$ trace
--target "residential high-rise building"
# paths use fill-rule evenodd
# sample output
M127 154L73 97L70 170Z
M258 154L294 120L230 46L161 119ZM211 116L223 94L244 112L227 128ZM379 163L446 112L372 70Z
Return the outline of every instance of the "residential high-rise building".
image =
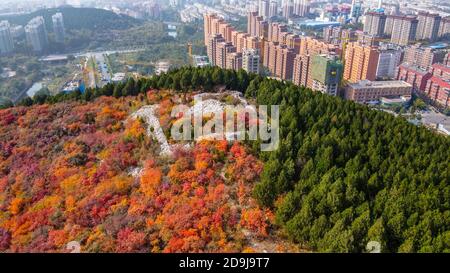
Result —
M269 7L270 5L269 0L259 0L258 8L258 12L259 16L263 17L264 18L268 18L269 16Z
M399 65L402 57L402 53L401 49L391 45L384 45L379 48L379 56L378 60L376 73L376 77L382 79L388 78L393 79L395 76L396 69Z
M282 14L284 18L288 19L292 17L294 9L293 2L293 0L283 0L282 7Z
M286 47L293 49L295 54L299 54L300 52L301 44L301 40L300 36L292 33L290 33L285 36L284 44L288 46Z
M357 42L362 45L371 46L379 45L378 44L377 36L366 33L363 31L358 31L360 30L356 31L355 30L356 39L357 37Z
M242 49L256 49L260 50L261 48L261 41L256 37L247 37L246 42L246 46Z
M277 63L277 48L279 45L279 43L277 42L269 42L267 47L265 47L264 60L263 62L268 69L272 74L275 74L276 73Z
M271 2L270 0L269 9L269 18L272 18L278 15L278 2L274 0L272 0Z
M169 5L174 8L177 8L184 7L185 3L185 1L183 0L169 0Z
M238 52L232 52L234 53L227 54L226 68L228 69L237 70L242 69L243 62L242 53Z
M377 47L365 46L354 42L348 44L345 54L344 79L350 82L356 82L360 80L375 80L376 78L377 65L379 57L379 53Z
M394 18L391 36L391 43L402 45L408 45L410 42L415 40L417 31L418 21L416 17L408 16L397 16Z
M293 83L300 86L307 86L308 82L308 77L310 69L310 59L311 59L309 54L305 55L306 54L297 54L294 60L293 77Z
M300 54L321 54L338 53L338 47L334 45L315 39L311 37L301 37L300 50Z
M215 14L205 14L204 17L204 29L205 41L205 45L208 45L208 43L211 37L217 34L220 34L220 29L224 32L223 27L220 26L225 26L227 25L222 18L219 17ZM225 39L225 37L223 34L223 38Z
M14 49L14 45L11 33L10 25L8 21L1 21L0 24L0 53L1 55L6 54L10 54Z
M434 63L430 69L430 73L431 72L433 76L438 77L445 81L450 81L450 66L445 65L440 63L436 63L435 65Z
M227 23L221 18L214 14L205 14L204 17L204 27L205 45L207 46L210 39L210 38L216 34L222 34L222 36L227 42L231 42L232 40L232 36L234 29L231 25Z
M33 51L38 53L41 52L45 51L48 45L48 40L47 31L46 31L44 18L41 16L33 18L26 26L25 29L26 37L28 44L32 47Z
M212 65L232 69L238 69L242 68L253 73L260 73L261 62L270 71L273 76L283 80L293 80L298 84L302 84L309 87L313 87L312 69L312 59L315 55L336 53L336 56L340 54L338 45L334 45L308 37L301 37L289 31L286 25L279 23L271 23L271 25L255 12L248 13L248 33L238 32L222 19L213 14L208 14L204 16L204 29L208 56ZM328 80L316 82L315 86L325 92L335 94L335 84ZM333 71L332 75L335 76Z
M388 16L387 14L385 25L384 31L384 35L390 36L392 34L393 24L396 17L399 17L396 15L389 14Z
M444 59L442 63L447 66L450 66L450 52L448 52L444 57Z
M416 40L428 40L433 41L437 39L438 38L438 34L441 21L441 16L438 15L440 14L434 14L426 12L419 12L418 15L417 20L418 18L418 23L416 35Z
M335 44L340 44L340 42L342 31L342 27L338 26L339 27L330 26L323 28L323 38L325 42Z
M329 43L334 45L338 45L342 46L343 44L353 40L357 37L356 36L357 32L351 29L343 29L342 27L338 26L328 26L330 27L325 27L323 30L323 35L325 43Z
M259 17L257 12L249 12L247 18L247 33L251 36L256 36L256 25Z
M417 66L426 70L427 70L435 63L443 62L447 51L442 49L437 49L430 47L425 47L417 44L406 47L405 50L403 62L413 65Z
M439 38L448 39L450 38L450 16L448 17L442 18L439 29L438 34L438 36Z
M313 79L312 88L313 89L329 95L337 96L340 82L342 78L343 66L342 62L338 59L336 55L332 54L323 54L319 55L314 55L312 58L312 81Z
M342 29L341 34L340 32L341 38L341 46L343 42L344 41L349 41L353 40L356 36L356 32L354 30L350 29Z
M379 37L383 36L387 17L384 13L385 12L379 12L374 11L370 12L367 12L365 15L364 32Z
M204 40L205 46L208 46L209 40L209 36L211 35L212 29L212 18L216 16L215 15L209 14L204 14Z
M229 24L223 21L219 21L221 22L218 25L218 33L222 35L227 42L231 42L232 38L232 32L234 31L234 27L233 27Z
M432 74L431 77L427 82L424 92L431 100L445 108L450 108L450 67L440 64L433 64L431 71Z
M310 7L309 0L294 0L293 9L293 14L299 16L305 17L309 12Z
M246 6L246 11L249 12L254 12L258 13L259 6L257 5L260 4L256 1L252 1L254 2L247 1Z
M273 23L269 26L268 31L268 40L270 41L283 43L283 38L282 40L283 34L283 33L288 34L288 29L286 25L279 23Z
M54 6L55 8L67 5L67 1L65 0L55 0L54 2Z
M258 50L254 49L245 49L242 54L242 68L249 73L253 73L258 74L260 73L260 56Z
M253 59L258 58L258 63L261 58L259 55L262 47L262 41L259 37L267 34L268 23L261 18L256 12L250 12L248 18L248 30L256 36L252 36L246 33L237 31L229 24L214 14L206 14L204 17L204 28L208 57L211 64L223 68L233 69L237 70L243 68L244 57L246 57L247 65L249 61L248 56L250 53L254 53ZM254 67L249 67L254 70Z
M266 22L262 16L255 16L258 14L254 13L249 13L247 23L248 21L247 29L247 33L251 36L260 38L263 37L266 39L268 38L268 32L269 24L267 21Z
M358 22L360 15L361 17L362 7L361 2L358 0L352 0L351 8L350 13L350 17L354 22Z
M339 53L339 46L331 44L309 37L301 37L300 47L299 52L294 60L293 77L293 82L298 85L306 86L307 87L312 88L313 84L312 71L312 59L314 55Z
M323 28L323 40L328 43L332 43L333 39L337 36L339 39L340 35L340 29L339 27L335 33L334 28L336 27L330 26Z
M287 46L278 42L274 42L266 41L264 48L263 61L263 65L266 66L273 76L277 77L284 80L291 80L293 75L293 68L295 55L294 49Z
M376 7L380 10L382 7L382 0L378 0L378 7Z
M52 16L53 29L55 34L55 38L56 42L63 43L64 43L65 37L65 30L63 17L62 13L57 13Z
M222 41L217 43L216 44L216 53L214 65L218 66L221 68L226 68L227 66L227 56L232 53L236 53L236 49L231 42Z
M276 62L272 59L276 58L274 53L275 51L275 45L276 47L279 43L278 42L264 41L264 45L262 54L263 66L268 67L271 71L273 70L274 72L274 68L272 69L269 68L269 66L274 64Z
M25 36L25 30L23 26L19 25L10 28L11 35L13 39L19 38L23 36Z
M246 33L238 32L236 36L236 42L234 43L237 49L237 52L242 52L246 47L247 49L247 40L250 36Z
M434 102L444 107L450 107L450 67L444 64L436 63L431 66L429 70L428 70L404 63L399 66L397 70L397 79L405 81L412 85L415 92L421 92Z
M159 4L155 1L153 1L149 3L148 8L148 12L147 10L148 15L150 18L159 19L161 18L161 10Z
M207 48L207 54L210 62L213 66L218 65L217 60L218 59L217 45L225 42L225 40L221 34L214 34L213 36L209 38Z
M404 63L400 65L399 65L397 69L396 70L396 74L395 78L398 80L401 80L406 82L412 85L413 89L413 91L420 91L424 92L426 87L427 82L431 77L431 73L428 71L420 68L416 66Z
M291 80L293 75L293 69L295 54L293 50L294 49L289 48L285 45L280 45L275 48L277 54L276 59L277 64L276 65L275 75L280 78L284 80Z

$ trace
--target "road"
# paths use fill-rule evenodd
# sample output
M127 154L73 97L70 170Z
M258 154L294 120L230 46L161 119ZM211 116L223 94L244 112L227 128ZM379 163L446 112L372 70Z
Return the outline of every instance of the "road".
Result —
M111 74L107 70L107 65L105 69L103 64L106 64L104 55L108 55L117 53L121 54L122 53L130 53L144 51L148 48L143 47L141 48L126 49L116 50L107 50L101 51L84 52L68 53L63 55L72 55L76 57L85 57L86 59L85 67L89 66L88 62L90 57L96 57L93 59L101 62L98 66L100 69L99 74L100 72L102 78L106 80L97 84L96 79L95 73L96 73L94 69L88 69L88 87L93 87L100 86L100 87L111 81ZM12 98L13 103L19 103L23 98L27 97L27 92L34 83L30 83L14 98Z
M95 56L91 55L87 56L86 55L86 59L85 63L84 68L87 73L88 79L87 87L93 88L97 87L96 79L95 74Z
M431 111L427 111L425 112L423 111L420 113L422 118L422 122L425 124L432 126L437 124L441 124L446 127L449 128L450 128L450 117L447 116L432 109Z
M103 54L97 54L96 57L97 63L100 71L101 77L101 87L107 83L111 82L111 75L109 71L108 72L108 67L105 60L105 55Z
M93 88L98 87L102 87L108 83L111 82L112 76L110 71L108 71L108 66L105 59L105 56L118 53L120 54L125 53L131 53L135 52L144 51L146 48L139 48L141 49L118 50L91 52L75 54L74 57L84 57L88 60L94 60L94 64L91 69L88 62L84 65L87 69L88 67L89 87ZM99 81L96 79L96 75L100 75L102 77ZM99 69L94 69L97 67Z
M88 69L89 83L89 87L95 88L96 87L102 87L111 81L111 75L109 71L108 72L108 67L105 60L105 53L101 52L95 53L88 53L85 57L89 60L86 66ZM97 81L96 75L100 75L101 79ZM93 64L88 63L92 60Z
M144 51L148 48L136 48L138 49L119 50L112 50L100 51L86 52L82 53L78 53L72 54L76 57L86 57L94 55L100 55L98 54L105 55L109 55L119 53L119 54L124 53L130 53ZM70 53L69 55L71 55Z

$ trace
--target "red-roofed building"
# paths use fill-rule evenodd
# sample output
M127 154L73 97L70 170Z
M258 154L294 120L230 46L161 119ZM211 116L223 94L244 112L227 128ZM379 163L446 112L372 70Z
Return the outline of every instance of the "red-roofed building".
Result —
M441 105L445 107L450 107L450 67L443 64L433 64L430 70L432 74L431 78L427 82L424 92L430 99Z
M427 84L427 81L431 78L432 74L429 72L425 70L418 68L418 67L406 64L402 64L397 68L396 73L396 79L404 81L412 85L414 91L420 91L424 92Z
M443 63L445 65L450 66L450 52L446 54L444 58Z
M438 77L433 76L428 80L425 91L429 98L441 105L445 107L450 107L450 81L446 81Z
M446 81L449 81L450 79L450 66L449 66L442 64L436 63L438 64L433 64L430 71L433 75L441 78Z

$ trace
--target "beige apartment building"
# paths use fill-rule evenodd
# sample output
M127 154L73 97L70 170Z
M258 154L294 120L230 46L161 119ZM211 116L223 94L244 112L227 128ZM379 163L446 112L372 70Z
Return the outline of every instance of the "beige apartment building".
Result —
M345 99L354 101L360 103L368 103L378 101L383 97L389 97L410 96L412 91L412 85L403 81L393 80L395 81L375 81L363 80L355 83L350 83L345 89Z

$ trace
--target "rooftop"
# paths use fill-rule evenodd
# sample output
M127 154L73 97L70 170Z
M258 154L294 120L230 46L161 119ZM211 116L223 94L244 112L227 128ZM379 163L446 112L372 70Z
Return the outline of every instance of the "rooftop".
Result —
M432 75L431 80L432 82L437 84L442 87L446 89L449 89L450 91L450 81L447 81L439 77L433 76Z
M209 65L208 57L206 56L202 56L194 55L193 57L195 65L199 67L201 67Z
M409 71L419 74L424 75L429 73L428 71L418 67L414 65L410 65L406 63L403 63L399 66Z
M450 66L447 66L443 64L439 63L436 63L431 66L434 68L439 69L447 72L450 73Z
M39 61L50 62L62 61L66 61L68 60L68 56L66 55L50 55L39 59Z
M350 83L349 86L355 89L368 88L385 88L404 87L411 87L412 89L412 85L406 82L397 80L387 81L376 81L362 80L355 83Z
M448 47L449 45L448 43L444 42L436 42L438 43L434 43L428 46L429 48L436 49L444 49Z

